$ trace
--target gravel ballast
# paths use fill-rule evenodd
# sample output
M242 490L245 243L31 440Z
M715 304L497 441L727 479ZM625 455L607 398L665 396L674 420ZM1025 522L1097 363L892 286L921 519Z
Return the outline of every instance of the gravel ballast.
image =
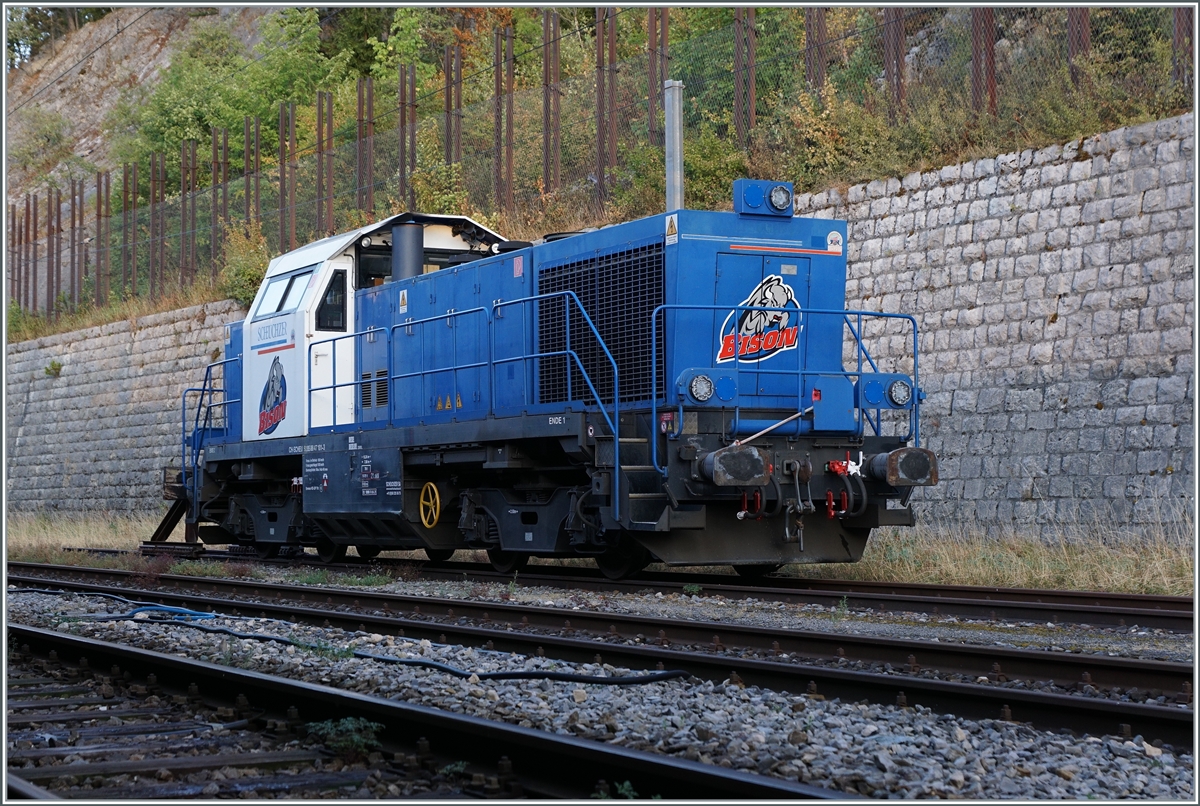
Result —
M472 672L543 669L606 676L639 674L607 665L579 664L379 635L303 626L262 619L211 619L205 624L286 637L317 646L309 649L207 633L174 624L154 624L140 618L98 623L69 617L90 613L124 613L127 605L98 597L9 593L9 620L443 709L789 779L875 797L1002 798L1136 798L1195 799L1192 754L1111 736L1074 738L997 720L965 720L924 709L830 701L736 684L678 680L623 687L547 680L491 681L365 659L342 657L347 649L432 660Z

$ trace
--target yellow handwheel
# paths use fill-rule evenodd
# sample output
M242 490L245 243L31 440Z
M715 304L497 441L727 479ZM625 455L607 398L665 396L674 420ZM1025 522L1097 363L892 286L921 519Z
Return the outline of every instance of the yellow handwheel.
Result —
M437 525L440 517L440 495L436 486L433 482L427 482L422 489L419 500L421 521L426 528L432 528Z

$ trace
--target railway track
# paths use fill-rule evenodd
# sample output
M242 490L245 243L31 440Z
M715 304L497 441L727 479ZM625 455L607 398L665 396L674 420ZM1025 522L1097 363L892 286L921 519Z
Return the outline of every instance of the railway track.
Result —
M1121 627L1133 626L1189 633L1195 628L1194 600L1190 597L1156 595L961 586L948 586L833 580L817 580L770 576L751 584L728 575L681 572L644 572L634 579L611 581L594 569L538 564L523 568L517 577L526 583L568 589L632 592L648 590L681 593L698 589L708 595L720 595L730 599L754 599L888 612L901 612L995 621L1002 620ZM364 567L398 565L416 569L422 578L507 583L515 577L497 572L485 563L450 562L438 564L392 558L324 565L311 555L301 555L295 558L263 561L274 566L308 561L332 569L361 571ZM254 555L197 549L198 544L146 544L143 552L179 555L180 551L216 561L259 562Z
M230 614L261 615L313 624L377 632L587 662L602 654L604 661L641 669L663 664L712 680L732 678L773 689L887 703L920 704L939 712L971 717L1017 719L1048 729L1069 728L1079 732L1142 735L1183 747L1191 745L1194 717L1190 708L1192 664L982 646L954 645L894 639L662 619L491 602L476 602L368 591L267 584L257 581L162 576L155 590L127 589L132 596ZM10 562L9 584L49 585L80 592L101 591L138 582L131 572L42 566L42 578ZM1118 701L1101 696L1112 689L1127 696L1165 696L1171 706ZM1051 691L1030 689L1050 683Z
M640 792L671 798L845 798L845 793L555 734L107 642L10 623L9 712L6 717L9 751L10 796L38 796L42 787L59 797L97 799L208 797L286 792L298 796L334 792L362 798L364 789L393 796L583 798L608 790L608 783L628 782ZM319 720L339 720L356 717L379 724L383 747L358 765L344 764L323 747L303 746L295 739Z

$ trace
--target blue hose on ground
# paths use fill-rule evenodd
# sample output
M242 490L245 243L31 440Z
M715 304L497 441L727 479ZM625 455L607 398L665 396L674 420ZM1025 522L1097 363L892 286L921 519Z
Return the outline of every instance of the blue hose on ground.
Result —
M624 677L601 677L546 670L542 671L471 672L434 661L412 658L400 658L354 650L351 657L431 669L466 679L474 675L480 680L504 680L539 679L621 686L658 682L671 679L692 677L689 672L682 670L670 670ZM85 618L96 621L118 621L133 620L136 614L147 612L162 612L170 615L171 619L137 619L137 621L159 624L170 624L238 638L278 643L318 651L328 648L284 637L264 634L239 632L226 627L200 625L184 620L193 618L214 619L218 614L131 600L117 595L101 593L79 593L83 595L109 598L140 606L128 613L120 614L85 614ZM52 595L64 595L77 592L40 589L9 589L8 593L36 593ZM223 618L249 620L255 617L237 616L219 616Z

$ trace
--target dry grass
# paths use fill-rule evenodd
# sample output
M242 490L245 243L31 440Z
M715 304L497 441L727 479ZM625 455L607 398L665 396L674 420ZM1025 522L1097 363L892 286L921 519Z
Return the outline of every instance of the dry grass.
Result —
M141 541L148 540L161 519L160 514L114 515L104 516L81 516L11 515L7 518L5 534L6 560L122 568L130 567L131 557L90 555L85 552L63 551L63 547L136 550ZM182 522L171 536L173 540L183 541L183 527Z
M1039 527L1023 526L997 530L969 524L920 525L911 529L886 528L875 531L859 564L790 566L790 573L801 577L1072 590L1083 590L1192 596L1195 590L1195 545L1191 515L1184 513L1179 519L1166 521L1139 534L1110 524L1052 524Z
M873 535L860 564L790 565L786 572L799 577L1163 594L1193 596L1195 589L1195 544L1190 513L1184 513L1140 534L1111 525L1061 524L988 531L985 527L959 524L922 525L912 529L881 528ZM138 555L108 556L61 550L63 546L134 549L153 532L159 516L124 517L10 517L7 524L7 558L13 560L107 567L153 572ZM459 551L454 560L486 562L485 552ZM591 567L591 560L534 560L540 562ZM423 559L421 551L388 554ZM182 541L182 524L171 537Z
M62 312L59 318L53 321L46 318L43 310L40 315L32 315L10 307L7 326L8 342L13 343L39 338L50 335L75 331L123 320L131 320L145 316L222 300L227 297L205 279L201 279L191 286L175 290L169 294L152 301L145 296L114 302L104 307L83 306L74 314Z

